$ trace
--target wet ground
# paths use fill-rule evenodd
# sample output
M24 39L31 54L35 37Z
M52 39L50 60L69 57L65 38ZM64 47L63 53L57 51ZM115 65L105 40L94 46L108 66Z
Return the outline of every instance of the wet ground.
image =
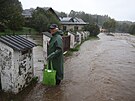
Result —
M68 57L65 62L64 67L64 79L61 84L60 86L50 87L41 84L42 78L43 61L42 54L42 47L38 46L34 48L34 61L34 67L35 75L39 77L39 82L30 90L25 95L21 100L24 101L135 101L135 36L132 36L128 34L116 34L106 35L102 32L99 36L100 40L90 40L83 43L80 48L80 51L74 53L73 56Z

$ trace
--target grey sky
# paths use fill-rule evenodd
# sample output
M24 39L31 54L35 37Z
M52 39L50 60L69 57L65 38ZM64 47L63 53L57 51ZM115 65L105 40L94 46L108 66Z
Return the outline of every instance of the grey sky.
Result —
M78 11L83 11L90 14L107 15L116 20L126 21L127 20L135 22L135 5L134 7L135 1L133 0L20 0L23 6L23 9L33 8L40 7L51 7L55 10L61 12L61 11L66 13L70 13L71 10Z

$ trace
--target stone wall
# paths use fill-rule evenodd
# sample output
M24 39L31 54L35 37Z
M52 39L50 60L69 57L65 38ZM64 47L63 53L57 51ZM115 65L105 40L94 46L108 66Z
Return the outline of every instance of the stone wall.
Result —
M34 76L33 67L33 59L32 50L29 50L21 52L15 51L14 54L15 57L14 62L15 60L14 65L15 65L14 68L14 83L15 87L14 92L18 92L22 90L27 86Z
M1 85L3 90L8 91L6 90L11 91L12 90L14 85L13 84L13 72L14 66L13 55L13 51L14 53L13 49L0 42L0 67L1 81Z
M33 60L32 49L28 50L21 52L23 51L15 51L11 48L4 44L0 42L0 67L1 81L2 89L5 91L14 92L12 93L17 93L27 86L32 79L34 75L33 70Z

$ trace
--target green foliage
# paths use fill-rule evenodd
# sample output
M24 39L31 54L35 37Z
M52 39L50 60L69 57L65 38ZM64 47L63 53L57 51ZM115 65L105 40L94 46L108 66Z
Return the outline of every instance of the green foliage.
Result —
M0 36L3 35L34 35L38 33L38 32L31 28L25 27L24 26L21 30L15 31L8 29L7 28L4 32L0 32Z
M48 20L46 16L43 15L45 14L39 13L41 14L34 13L33 16L33 22L32 20L33 24L32 22L34 28L38 31L41 32L47 30L47 29L48 28L44 27L48 25Z
M129 31L130 34L135 35L135 24L134 24L130 26Z
M90 25L86 25L84 28L84 30L89 31L91 36L96 36L100 33L100 29L99 29L98 25L94 24L88 24Z
M5 27L5 25L0 23L0 32L5 32L6 25Z
M59 25L59 21L57 19L52 13L45 10L45 9L37 7L37 9L33 12L32 17L32 27L36 29L36 30L40 32L45 31L47 31L50 24L55 23Z
M116 32L127 33L129 32L129 29L132 24L133 23L123 22L125 21L121 22L117 22L116 25Z
M59 17L67 17L67 14L65 12L61 12L57 14Z
M75 48L71 48L70 51L74 52L75 51L79 51L80 47L82 43L77 45L76 46Z
M113 19L109 19L108 21L104 22L103 27L104 28L108 30L110 32L115 32L116 25L116 21Z
M65 57L72 56L73 52L69 50L69 52L68 50L66 54L64 54Z
M17 30L21 29L22 25L23 27L24 21L22 14L22 7L21 2L20 2L17 0L3 0L2 2L1 0L0 7L0 23L7 27L8 28L10 28L12 30Z
M80 50L80 46L86 41L91 40L95 40L100 39L96 36L97 37L93 36L88 37L85 41L84 39L83 43L82 41L81 44L76 45L76 47L74 48L70 48L70 50L63 56L69 57L67 56L72 56L74 51L75 52L76 52Z

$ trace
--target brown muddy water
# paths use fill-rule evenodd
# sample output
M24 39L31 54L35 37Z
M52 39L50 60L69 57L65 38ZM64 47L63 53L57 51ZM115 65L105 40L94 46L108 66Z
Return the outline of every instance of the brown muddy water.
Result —
M84 42L81 46L79 51L74 53L73 56L68 57L65 62L64 65L64 79L61 84L60 86L50 87L41 84L42 78L43 61L42 46L38 46L34 48L34 67L35 75L39 77L39 82L30 89L22 91L22 96L18 95L17 99L11 98L14 99L9 101L135 101L135 36L132 36L128 34L123 34L117 33L113 34L114 36L107 35L103 33L99 33L99 40L91 40Z

